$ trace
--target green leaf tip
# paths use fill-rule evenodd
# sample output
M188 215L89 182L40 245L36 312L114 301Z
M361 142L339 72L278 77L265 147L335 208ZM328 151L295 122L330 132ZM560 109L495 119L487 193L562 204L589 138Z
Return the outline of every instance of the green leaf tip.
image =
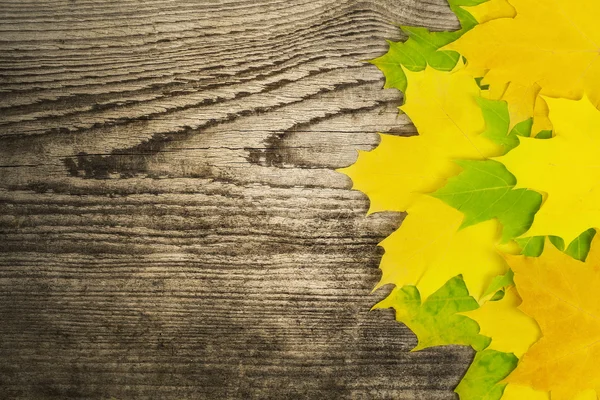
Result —
M514 275L513 271L509 269L506 274L502 275L496 276L485 291L482 297L486 297L492 294L502 290L510 286L514 285ZM496 299L492 298L492 300L500 300L501 298Z

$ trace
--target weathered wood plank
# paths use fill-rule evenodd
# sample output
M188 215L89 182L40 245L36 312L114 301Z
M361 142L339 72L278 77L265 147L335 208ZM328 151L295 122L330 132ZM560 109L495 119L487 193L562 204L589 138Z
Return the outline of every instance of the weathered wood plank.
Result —
M375 244L401 224L402 215L386 214L364 217L367 202L363 195L349 190L350 181L333 169L353 163L357 149L370 149L378 142L377 131L407 134L414 132L409 120L396 114L400 94L381 90L382 77L374 67L360 62L385 52L385 38L398 38L394 24L422 25L442 29L457 26L443 0L358 0L104 1L94 0L0 1L0 6L0 365L0 398L31 399L185 399L256 398L449 399L472 354L464 348L451 348L409 353L416 340L407 329L395 323L391 312L367 310L385 293L369 294L379 275L377 267L381 251Z

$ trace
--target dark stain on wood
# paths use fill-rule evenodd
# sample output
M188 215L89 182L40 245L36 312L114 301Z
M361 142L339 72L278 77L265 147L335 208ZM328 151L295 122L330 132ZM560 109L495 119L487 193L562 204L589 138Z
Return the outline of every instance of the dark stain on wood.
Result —
M377 131L411 136L415 127L396 111L402 97L396 91L382 90L382 74L364 61L386 51L384 38L397 38L399 23L448 30L458 24L443 0L339 0L174 1L150 0L56 0L43 2L4 0L0 12L0 327L0 399L453 399L452 391L473 355L469 349L452 347L409 353L416 342L409 330L395 322L392 311L368 311L386 292L369 293L379 278L380 241L400 225L403 215L386 213L365 217L367 202L336 169L353 163L357 149L371 149L378 143Z

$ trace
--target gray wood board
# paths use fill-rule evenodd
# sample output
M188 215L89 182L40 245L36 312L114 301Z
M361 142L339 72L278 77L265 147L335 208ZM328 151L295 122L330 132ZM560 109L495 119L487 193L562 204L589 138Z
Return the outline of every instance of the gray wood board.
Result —
M368 201L345 176L334 171L355 161L357 149L372 149L378 142L377 130L401 135L415 133L409 119L396 113L402 97L396 90L381 90L384 78L374 66L361 62L386 52L385 39L401 39L397 24L453 30L458 24L443 0L262 0L200 1L172 0L1 0L0 15L0 399L22 399L448 399L472 357L472 351L458 347L408 352L417 343L411 331L395 322L392 311L368 311L386 292L370 293L380 275L378 264L382 251L376 244L400 225L403 215L386 213L365 217Z

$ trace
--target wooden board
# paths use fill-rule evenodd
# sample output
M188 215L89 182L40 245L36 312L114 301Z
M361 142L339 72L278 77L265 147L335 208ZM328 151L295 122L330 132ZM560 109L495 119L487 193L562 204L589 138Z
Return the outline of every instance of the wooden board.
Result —
M404 134L415 133L410 121L396 113L402 97L394 90L381 90L384 80L376 68L362 61L386 52L385 39L401 39L395 25L404 24L451 30L458 24L443 0L171 0L1 0L0 11L0 398L7 399L454 399L452 391L473 355L468 349L455 347L408 353L416 343L413 334L395 322L391 311L368 311L386 292L369 293L379 277L378 264L382 251L376 244L400 225L402 214L365 215L367 201L336 168L353 163L357 149L371 149L378 143L377 131Z

